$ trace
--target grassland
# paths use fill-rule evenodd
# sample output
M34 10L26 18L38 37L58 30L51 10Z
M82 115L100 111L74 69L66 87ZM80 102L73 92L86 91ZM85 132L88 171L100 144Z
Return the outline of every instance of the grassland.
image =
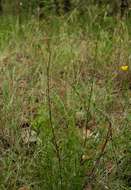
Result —
M97 9L93 8L84 17L80 18L77 12L73 12L69 17L50 17L45 20L39 21L34 18L27 21L24 20L20 25L17 19L12 17L1 17L0 36L0 190L17 190L21 187L26 190L78 190L82 189L91 190L104 190L108 189L117 190L130 190L131 183L130 166L130 148L131 106L131 41L130 36L131 32L130 21L96 14ZM125 72L120 67L127 64L128 68Z

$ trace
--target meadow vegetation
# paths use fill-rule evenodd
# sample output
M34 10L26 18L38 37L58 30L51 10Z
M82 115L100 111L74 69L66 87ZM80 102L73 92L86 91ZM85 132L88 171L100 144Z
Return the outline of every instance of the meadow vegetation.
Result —
M17 190L23 187L26 190L78 190L82 189L89 190L131 190L131 170L130 166L131 158L130 152L131 148L130 140L131 114L131 43L130 35L131 31L130 18L122 19L108 15L96 6L90 6L85 14L81 16L76 9L67 15L62 16L48 16L44 19L40 20L35 17L28 19L23 19L20 24L18 17L10 16L1 16L0 19L0 120L0 190ZM129 66L123 70L122 66Z

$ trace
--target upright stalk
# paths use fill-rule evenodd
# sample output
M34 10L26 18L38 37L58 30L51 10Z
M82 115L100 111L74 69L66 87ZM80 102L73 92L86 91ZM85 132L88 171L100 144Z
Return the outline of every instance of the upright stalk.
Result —
M59 147L57 142L57 138L56 137L53 123L52 116L52 108L51 101L50 88L51 90L50 86L50 82L51 76L50 77L51 62L52 52L50 47L50 43L48 42L47 41L48 48L49 58L48 56L47 69L46 67L47 71L47 97L48 107L49 119L49 123L52 133L52 142L56 152L57 160L58 158L59 168L60 179L61 187L62 190L62 170L61 163L60 152Z

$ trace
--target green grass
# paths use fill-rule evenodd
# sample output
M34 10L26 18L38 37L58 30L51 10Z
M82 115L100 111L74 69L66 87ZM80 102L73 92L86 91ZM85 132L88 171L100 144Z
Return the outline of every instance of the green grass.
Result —
M44 20L39 23L34 19L23 21L21 28L15 18L7 18L2 21L0 37L1 41L0 46L0 127L0 190L18 190L21 186L26 186L33 190L57 190L61 189L70 190L81 190L86 183L94 190L110 189L117 190L130 190L130 131L131 111L130 106L131 102L129 85L131 85L130 72L131 63L130 54L130 27L127 21L121 21L115 18L94 16L97 15L91 10L89 15L83 19L78 16L76 12L72 13L69 18L49 18L48 21ZM129 71L125 72L120 71L120 65L129 65ZM107 132L111 132L109 138L107 138ZM106 147L103 146L107 139ZM87 127L87 135L84 134Z

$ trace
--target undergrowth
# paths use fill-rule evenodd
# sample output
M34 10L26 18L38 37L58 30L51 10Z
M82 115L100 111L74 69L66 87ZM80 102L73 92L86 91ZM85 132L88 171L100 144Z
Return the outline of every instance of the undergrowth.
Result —
M78 190L83 189L92 190L104 190L108 189L119 190L129 190L131 185L130 164L130 137L131 111L130 107L131 103L131 73L130 69L131 65L130 32L130 28L128 21L110 17L105 14L102 18L91 9L83 19L79 17L78 13L74 12L69 16L57 18L48 17L48 20L39 21L33 18L19 25L18 19L10 17L2 20L0 38L1 40L0 45L1 49L0 54L0 155L0 190L17 190L21 187L25 187L33 190L57 190L61 189ZM128 65L129 69L125 71L120 70L122 65Z

